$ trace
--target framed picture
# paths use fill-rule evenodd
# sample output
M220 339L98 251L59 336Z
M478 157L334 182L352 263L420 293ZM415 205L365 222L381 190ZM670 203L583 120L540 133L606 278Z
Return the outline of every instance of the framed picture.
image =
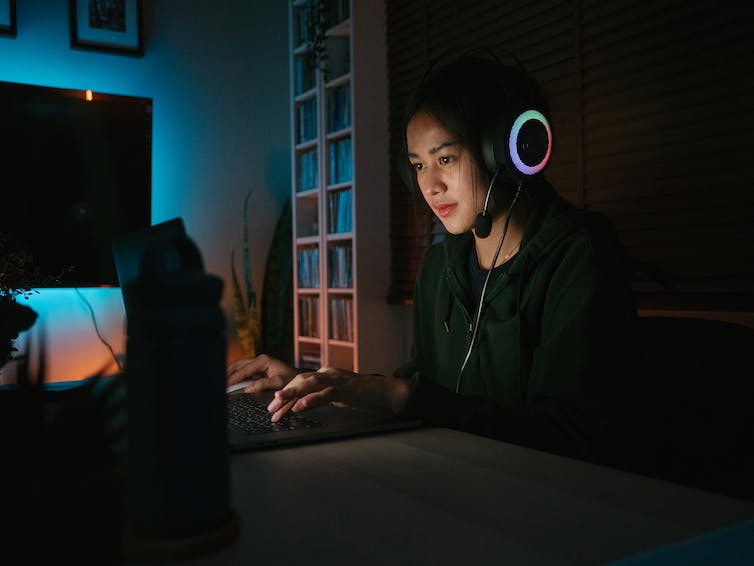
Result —
M139 56L143 56L142 21L142 0L69 0L70 18L70 33L71 47L76 48L108 52Z
M0 0L0 35L16 36L16 0Z

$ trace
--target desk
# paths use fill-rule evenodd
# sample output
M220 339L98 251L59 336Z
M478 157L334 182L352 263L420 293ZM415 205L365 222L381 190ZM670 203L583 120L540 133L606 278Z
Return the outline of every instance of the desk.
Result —
M724 497L446 429L429 428L310 445L231 455L232 504L241 521L241 535L236 541L212 553L180 562L200 565L245 564L589 564L609 562L754 518L754 503Z

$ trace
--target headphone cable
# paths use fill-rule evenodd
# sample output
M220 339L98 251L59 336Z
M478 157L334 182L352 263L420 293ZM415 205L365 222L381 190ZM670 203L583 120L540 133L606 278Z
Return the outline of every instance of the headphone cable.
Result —
M522 183L519 182L515 195L507 212L501 236L483 285L476 313L470 344L467 352L459 372L456 387L456 393L460 393L460 387L464 370L470 357L478 332L482 309L487 286L490 279L501 250L508 228L513 209L519 198L522 188Z

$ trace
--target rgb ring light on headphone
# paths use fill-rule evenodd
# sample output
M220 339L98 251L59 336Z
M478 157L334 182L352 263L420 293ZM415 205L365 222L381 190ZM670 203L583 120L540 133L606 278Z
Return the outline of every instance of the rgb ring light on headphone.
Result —
M549 123L542 113L536 110L527 110L518 116L512 126L509 138L509 149L511 158L513 163L520 172L529 175L534 175L543 169L547 163L550 157L552 145L552 136ZM546 153L542 160L537 164L530 166L524 163L519 155L517 148L517 141L519 132L524 124L530 120L535 120L541 123L546 130L548 139Z

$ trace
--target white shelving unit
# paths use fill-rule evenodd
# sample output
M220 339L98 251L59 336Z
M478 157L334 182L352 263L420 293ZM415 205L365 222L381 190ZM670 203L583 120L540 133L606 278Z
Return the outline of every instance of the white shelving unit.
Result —
M365 372L391 372L405 357L405 311L386 303L389 281L389 196L387 98L384 32L384 8L382 3L345 0L293 0L290 5L293 241L294 275L294 342L295 364L300 367L330 366ZM315 59L316 44L308 21L318 16L318 7L328 14L321 44L326 57L320 64Z

